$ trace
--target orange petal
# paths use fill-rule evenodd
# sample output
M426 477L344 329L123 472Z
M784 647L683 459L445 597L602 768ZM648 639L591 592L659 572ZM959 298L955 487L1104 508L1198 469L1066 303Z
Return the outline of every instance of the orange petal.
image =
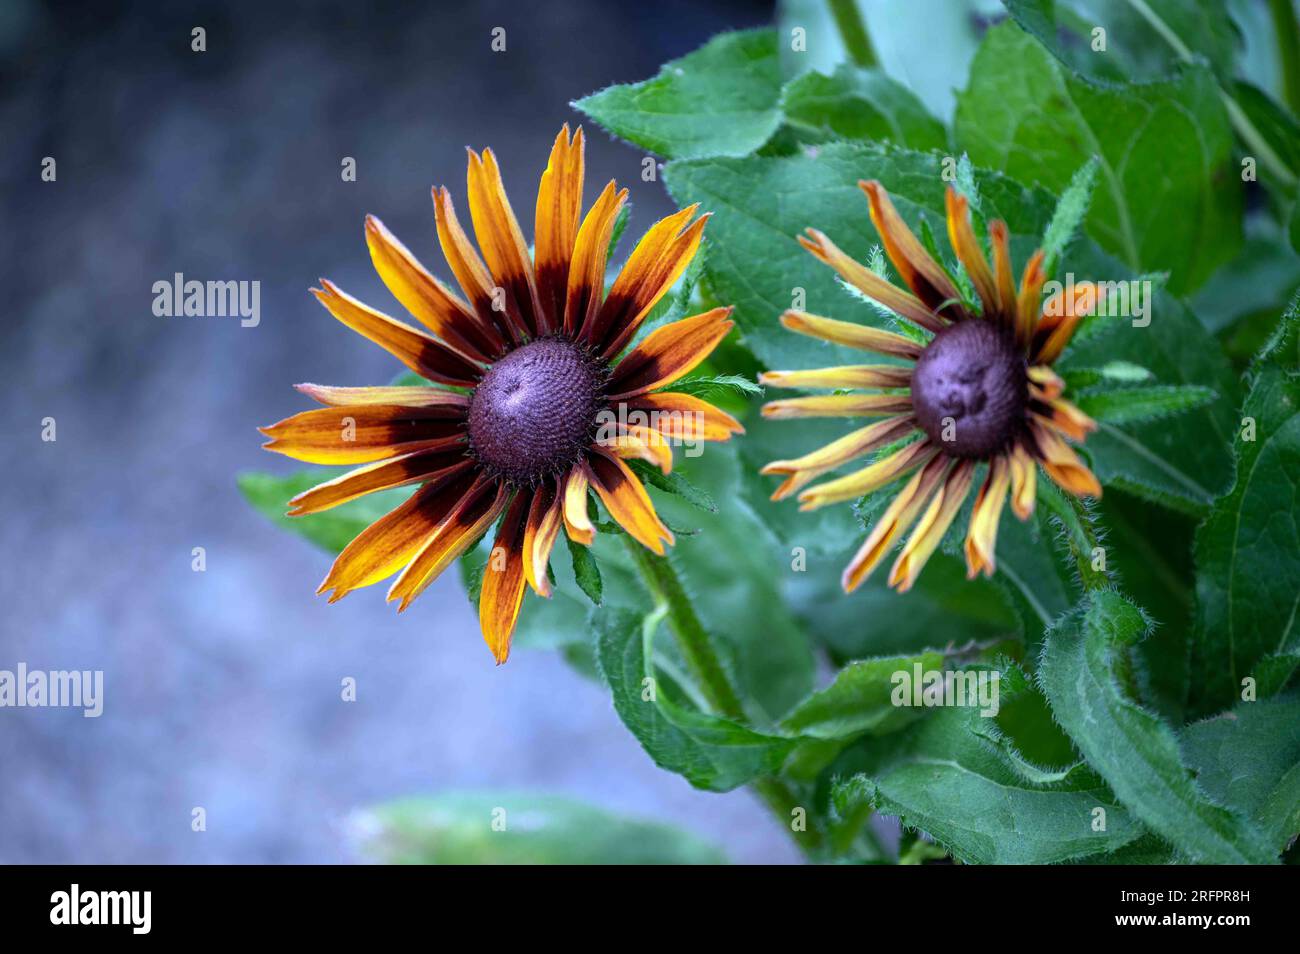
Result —
M1078 496L1100 497L1103 491L1095 476L1056 432L1031 416L1030 428L1039 452L1039 460L1047 474L1062 488Z
M390 588L386 598L389 602L400 599L399 612L404 611L442 571L476 543L505 508L511 492L507 486L489 478L479 477L452 508L435 532L423 545Z
M475 360L486 361L498 355L504 344L493 328L483 324L463 301L426 270L408 249L375 216L367 215L365 223L366 240L375 269L387 287L405 308L437 336L465 355Z
M1010 459L1011 499L1012 508L1018 518L1023 521L1028 519L1033 513L1036 501L1036 489L1037 469L1035 461L1023 444L1016 444L1011 453Z
M416 451L390 459L369 464L318 485L296 496L290 502L289 517L321 512L376 491L404 486L416 482L444 482L471 468L474 462L465 457L463 448L458 447L450 450L442 449Z
M887 254L902 278L924 304L932 310L955 318L960 310L960 294L947 274L911 231L898 213L884 187L877 181L859 181L859 187L868 195L871 217Z
M882 416L910 413L913 408L911 396L907 394L836 394L779 400L765 404L762 409L762 415L766 418L782 419L816 417L837 417Z
M437 231L444 257L482 324L493 329L498 337L507 344L518 344L524 340L523 332L504 300L504 291L498 295L495 281L470 241L456 215L450 193L445 187L436 187L432 190Z
M1065 388L1065 381L1046 365L1031 365L1027 371L1027 375L1032 385L1036 387L1044 400L1050 400L1059 396Z
M965 269L981 299L984 315L992 319L999 313L1000 301L992 272L972 228L968 199L949 185L945 195L949 239L955 253Z
M949 473L912 533L891 570L889 584L901 592L909 590L960 510L969 491L974 467L974 461L962 460L957 463Z
M539 317L542 311L527 244L506 195L495 153L489 148L480 155L469 149L467 179L469 204L476 237L490 272L499 287L504 288L506 301L518 323L533 336L540 332Z
M803 247L821 261L831 266L842 278L869 298L917 325L936 333L946 327L946 322L913 295L892 284L843 252L823 233L813 228L807 228L807 237L799 235L798 240Z
M627 189L617 190L615 182L610 180L578 229L568 276L563 330L572 335L578 335L594 320L603 296L606 264L609 244L615 222L628 194Z
M1005 222L996 219L989 226L989 232L995 278L999 301L998 314L999 322L1009 330L1014 330L1017 323L1017 293L1011 263L1009 244L1009 234Z
M587 459L589 481L612 518L618 523L636 540L660 556L665 552L663 543L674 544L674 535L660 520L642 483L621 460L600 449L594 449Z
M1082 443L1097 427L1096 422L1077 408L1074 404L1062 398L1056 398L1041 404L1035 404L1032 412L1036 418L1069 438Z
M551 586L548 574L549 559L562 524L563 499L557 492L555 485L549 480L544 482L534 491L525 529L523 545L524 571L528 583L538 595L548 598L551 594Z
M482 634L498 665L506 661L522 601L525 587L524 552L525 525L531 502L529 493L517 493L500 525L483 577L479 603L479 617Z
M473 482L473 474L464 472L452 480L424 485L405 501L369 526L342 550L318 590L318 594L333 590L328 602L334 603L353 590L381 581L405 566L433 534L451 510L462 498Z
M455 419L448 419L446 407L411 407L395 405L360 405L345 407L328 407L302 412L259 430L271 440L262 445L264 449L306 462L324 464L368 463L415 450L453 447L464 443L465 427L460 408Z
M899 335L867 326L821 317L789 309L780 318L782 325L794 332L854 348L916 361L925 346Z
M598 436L596 444L621 458L636 458L644 460L659 468L665 475L671 472L673 460L672 450L668 441L659 430L641 426L615 423L612 428L613 434Z
M551 331L559 331L563 322L570 265L578 232L584 179L584 135L580 126L570 138L567 122L556 137L546 169L542 176L537 198L534 254L537 286L545 327Z
M595 529L588 512L588 492L589 482L586 468L579 463L574 465L564 480L562 499L562 515L567 535L572 541L589 546L593 543Z
M797 371L767 371L760 375L759 382L765 385L788 388L832 388L837 389L860 388L864 389L885 388L904 388L910 386L913 370L910 366L886 365L849 365Z
M927 462L940 451L922 438L861 470L803 491L799 496L802 510L812 510L828 504L855 499L885 485Z
M338 289L332 282L321 279L322 289L311 289L313 293L332 315L345 325L387 350L413 371L430 380L456 386L471 387L482 373L480 368L436 339L421 331L373 309Z
M845 593L852 592L873 572L896 541L913 523L946 473L951 463L948 457L940 455L933 458L912 477L873 526L866 540L842 573L841 583Z
M1011 477L1010 458L1006 455L998 455L990 460L988 474L976 497L964 549L969 578L973 579L981 572L991 578L996 568L995 553L998 526L1010 485Z
M1103 300L1105 292L1104 287L1091 282L1082 282L1074 285L1070 295L1065 288L1054 294L1042 305L1042 314L1033 337L1034 345L1030 352L1034 361L1041 364L1051 364L1057 360L1071 339L1080 321L1089 315L1096 313Z
M772 495L773 500L783 499L823 474L876 449L904 437L915 425L911 416L900 416L872 424L854 431L817 450L795 459L773 461L760 470L765 474L791 475Z
M1017 341L1026 348L1033 339L1035 327L1043 306L1041 299L1042 288L1046 280L1046 275L1043 269L1044 253L1041 249L1036 251L1029 261L1024 272L1017 301L1017 320L1016 331ZM1045 363L1040 360L1033 363Z
M608 360L626 346L648 313L683 273L697 252L709 214L685 226L699 206L691 205L659 221L649 229L627 260L611 288L595 319L584 331L593 348Z
M448 416L462 416L469 406L469 395L429 386L336 387L304 383L295 385L296 389L323 405L330 406L351 407L380 404L399 405L409 407L444 407L448 409Z
M698 441L727 441L733 434L744 433L744 429L734 417L694 395L670 392L658 392L639 395L626 400L624 413L630 423L638 424L643 423L675 441L691 443ZM646 416L644 422L636 415L642 411Z
M627 354L613 371L608 387L612 401L641 394L673 382L688 373L706 359L735 324L729 318L733 308L723 307L677 321L656 329Z

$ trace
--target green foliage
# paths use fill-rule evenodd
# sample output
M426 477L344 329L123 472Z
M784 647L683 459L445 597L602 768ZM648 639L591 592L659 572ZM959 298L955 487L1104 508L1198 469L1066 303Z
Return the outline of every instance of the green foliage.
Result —
M1216 267L1232 257L1240 243L1242 194L1240 188L1225 187L1236 173L1232 163L1232 134L1215 79L1207 68L1190 64L1173 77L1141 84L1098 84L1074 73L1049 55L1034 39L1011 23L990 29L972 66L970 85L960 97L954 128L957 143L977 164L999 169L1020 180L1065 190L1078 167L1092 155L1099 161L1099 179L1087 221L1088 233L1134 271L1169 270L1171 290L1182 292L1200 287Z
M1211 388L1199 386L1151 386L1112 391L1094 392L1080 396L1077 402L1078 407L1098 421L1113 424L1124 424L1171 416L1208 405L1218 398Z
M781 121L779 102L781 84L775 34L769 29L720 34L702 48L678 60L667 63L656 78L627 86L612 86L576 101L573 105L615 135L667 158L678 158L714 155L744 155L762 145L775 133Z
M738 722L709 713L686 697L683 686L656 665L655 638L664 613L643 615L621 610L604 614L597 620L596 645L598 668L612 694L615 711L657 765L682 776L694 786L713 791L728 791L762 776L777 774L797 744L795 739L754 731Z
M349 820L361 853L371 861L393 864L460 865L543 864L725 864L724 852L697 836L663 824L622 817L598 807L556 795L520 792L452 792L434 796L404 799L363 810Z
M1089 764L1104 778L1121 801L1142 823L1200 863L1267 863L1275 856L1256 827L1239 813L1217 803L1197 783L1182 756L1175 730L1131 696L1131 650L1149 634L1149 621L1137 607L1114 591L1093 592L1078 608L1056 623L1048 635L1037 676L1057 721L1071 737Z
M861 69L844 64L828 76L817 72L807 72L790 81L783 89L781 100L783 118L801 144L814 143L840 139L889 141L919 149L944 149L947 144L947 133L943 125L929 114L919 100L906 88L875 69Z
M904 825L925 830L965 863L1004 864L1056 863L1116 851L1141 834L1142 828L1116 800L1103 782L1080 761L1059 769L1040 768L1025 758L993 719L981 716L977 708L946 707L903 732L872 742L864 771L841 784L835 795L840 811L857 800L868 801L884 814L898 816ZM1022 674L1014 670L1000 674L1007 683L1003 698L1030 691ZM1105 827L1097 829L1098 810L1104 810Z
M1237 480L1231 491L1218 502L1196 536L1197 618L1195 649L1195 680L1201 712L1228 704L1242 691L1242 678L1255 675L1262 695L1282 688L1300 662L1300 628L1296 624L1300 593L1300 519L1300 378L1293 366L1300 306L1293 302L1278 333L1257 360L1235 440Z

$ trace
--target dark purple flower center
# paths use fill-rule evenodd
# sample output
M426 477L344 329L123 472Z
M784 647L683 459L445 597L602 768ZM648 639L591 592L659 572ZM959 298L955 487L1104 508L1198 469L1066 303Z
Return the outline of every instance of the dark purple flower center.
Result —
M918 359L912 381L912 400L918 422L929 438L949 456L960 458L986 458L1003 449L1023 426L1027 394L1026 360L1011 336L984 319L969 319L950 325L937 334Z
M490 368L473 392L468 417L468 430L471 453L487 470L512 483L533 483L547 475L559 473L573 464L592 439L604 376L601 368L590 360L582 348L563 338L544 338L527 343L506 355Z

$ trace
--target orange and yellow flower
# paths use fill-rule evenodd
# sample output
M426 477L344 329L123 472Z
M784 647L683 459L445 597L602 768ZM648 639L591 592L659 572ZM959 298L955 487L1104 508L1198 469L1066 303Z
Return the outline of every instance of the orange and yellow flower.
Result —
M556 138L537 196L534 252L531 258L491 149L469 153L468 197L478 251L458 221L447 188L433 189L436 227L443 254L465 298L434 277L378 219L367 216L365 234L375 269L394 296L427 330L390 318L324 280L313 293L336 319L382 347L432 385L377 387L297 386L322 406L265 427L266 449L312 463L362 465L292 499L290 515L314 514L378 490L419 484L408 499L357 536L339 555L317 592L330 592L330 601L397 574L387 596L403 610L497 522L493 552L485 570L479 604L481 632L499 664L507 658L526 586L549 597L548 563L561 529L576 543L591 545L595 531L588 509L589 488L628 535L659 555L674 539L625 459L639 457L668 472L673 462L669 441L726 440L743 429L732 417L695 396L665 389L702 362L731 329L730 308L718 308L656 328L629 349L642 323L694 258L708 217L691 206L652 225L605 294L606 258L615 223L628 195L611 180L584 217L581 213L584 170L584 137L565 126Z
M993 262L987 261L972 227L967 199L950 187L945 198L949 240L979 299L979 310L965 304L955 281L906 226L882 185L860 181L885 252L910 291L899 288L842 252L826 235L810 227L800 244L856 289L923 331L914 337L791 310L781 322L792 331L907 362L765 373L762 382L779 387L835 389L837 393L775 401L764 406L764 416L779 418L840 416L882 418L802 457L769 463L762 472L786 477L772 497L778 500L798 491L803 510L853 500L912 474L882 514L841 576L844 589L851 592L867 578L903 535L910 531L887 581L901 592L910 588L967 500L981 463L987 467L974 502L964 549L969 577L994 574L997 527L1007 498L1019 519L1028 520L1035 506L1038 467L1064 489L1078 496L1101 496L1100 483L1067 442L1082 442L1097 425L1063 396L1064 382L1052 369L1082 318L1096 309L1102 289L1093 283L1080 283L1042 302L1044 253L1031 256L1018 286L1013 279L1006 223L994 221L988 229ZM860 457L885 448L889 451L859 470L810 487L811 482Z

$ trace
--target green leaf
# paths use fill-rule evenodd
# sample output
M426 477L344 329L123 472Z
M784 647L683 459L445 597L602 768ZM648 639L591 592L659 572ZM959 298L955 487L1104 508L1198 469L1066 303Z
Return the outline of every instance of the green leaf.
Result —
M1121 803L1149 828L1200 863L1266 863L1276 859L1257 827L1240 814L1217 804L1198 785L1181 756L1176 735L1167 723L1134 701L1128 688L1131 671L1131 652L1149 632L1149 622L1138 608L1114 591L1095 591L1080 607L1059 621L1047 636L1037 676L1056 718L1094 769L1107 781Z
M718 506L709 494L689 481L679 470L665 474L655 466L640 460L629 460L629 466L643 482L680 498L696 508L713 514L718 511Z
M434 796L403 799L360 811L348 821L363 855L375 862L393 864L474 865L557 864L722 864L727 860L719 848L694 835L668 825L624 817L586 803L556 795L521 792L449 792Z
M827 739L843 739L865 734L879 735L895 731L925 714L925 709L895 705L892 700L895 673L906 672L911 678L917 665L923 674L944 670L944 657L938 652L929 652L918 656L896 656L855 661L841 668L830 685L805 699L781 720L781 726L785 731Z
M1097 156L1100 176L1087 220L1088 233L1134 271L1170 271L1170 290L1181 293L1197 288L1241 246L1242 187L1232 157L1234 141L1216 81L1207 68L1191 64L1171 79L1133 85L1098 84L1070 71L1013 23L990 29L974 61L968 89L960 95L954 130L958 147L967 151L977 164L999 169L1025 182L1037 182L1053 190L1065 190L1084 156Z
M928 113L922 103L906 88L877 69L861 69L843 63L830 75L814 72L805 73L786 84L781 101L784 120L794 138L803 143L818 143L836 139L885 140L922 150L947 148L947 134L942 124Z
M689 394L707 400L727 392L732 392L746 396L761 396L764 392L763 387L747 377L733 374L681 378L671 385L672 392Z
M1079 396L1076 401L1078 408L1099 422L1119 425L1171 416L1206 406L1216 400L1217 394L1208 387L1191 385L1175 386L1162 386L1158 385L1088 393Z
M568 545L574 577L579 589L596 605L601 605L603 598L602 577L595 558L588 547L573 541L565 532L563 535Z
M1218 709L1239 697L1243 678L1250 675L1269 657L1280 657L1268 665L1274 670L1279 662L1300 655L1300 586L1300 376L1281 361L1292 361L1300 318L1300 304L1293 301L1276 336L1256 362L1250 392L1241 413L1242 422L1234 440L1237 462L1237 484L1218 502L1196 536L1197 614L1193 670L1199 711ZM1294 669L1294 661L1281 666L1283 681ZM1269 678L1268 690L1279 688L1275 675Z
M374 493L323 512L299 517L286 517L287 503L292 497L337 476L337 472L312 468L285 476L253 471L241 473L237 479L240 491L252 506L278 526L296 533L335 555L370 524L400 504L412 492L408 487Z
M1044 271L1047 275L1054 274L1063 253L1075 236L1088 211L1099 168L1099 160L1094 155L1077 169L1062 194L1044 235L1043 248L1045 255Z
M1057 370L1068 377L1077 368L1094 368L1118 358L1150 369L1155 378L1169 386L1197 386L1212 389L1219 398L1212 403L1167 419L1120 424L1102 421L1098 431L1090 435L1085 446L1096 474L1105 486L1113 486L1192 516L1202 515L1231 481L1231 459L1227 447L1235 426L1233 408L1239 390L1236 378L1217 344L1181 303L1162 291L1148 303L1150 324L1142 328L1122 319L1100 318L1085 326L1059 363ZM1079 248L1072 267L1086 275L1106 274L1105 259L1095 259Z
M1117 360L1109 362L1098 368L1077 368L1067 371L1062 375L1069 390L1075 392L1102 384L1121 384L1126 385L1146 382L1152 380L1154 376L1148 369L1127 361Z
M1231 711L1187 727L1181 734L1182 750L1190 767L1197 773L1197 782L1213 799L1254 819L1274 848L1280 852L1300 831L1300 696L1291 693L1283 697L1240 704Z
M841 810L860 800L870 801L880 813L899 817L903 825L924 830L963 862L987 864L1037 864L1061 862L1117 850L1141 835L1142 828L1082 762L1057 769L1039 767L1024 757L994 719L981 716L978 706L935 707L928 717L901 732L866 742L867 762L863 772L837 787L833 797ZM999 693L1006 701L1032 691L1018 669L1002 672ZM1099 808L1105 811L1105 830L1093 830Z
M738 156L752 152L768 140L780 125L781 79L775 32L768 29L719 34L693 53L665 64L656 77L636 84L612 86L574 102L573 106L592 118L611 133L665 157Z
M713 791L729 791L760 776L777 774L797 743L795 739L763 734L734 721L707 713L691 703L674 680L655 665L655 635L663 615L659 612L643 615L623 609L611 609L595 619L598 667L612 694L615 711L658 766L683 776L695 787Z
M1050 0L1003 0L1015 21L1067 64L1082 72L1104 78L1154 79L1163 77L1180 59L1179 48L1207 59L1217 75L1226 78L1232 75L1242 42L1223 0L1086 0L1081 4ZM1104 50L1093 49L1093 28L1104 25L1106 45Z

